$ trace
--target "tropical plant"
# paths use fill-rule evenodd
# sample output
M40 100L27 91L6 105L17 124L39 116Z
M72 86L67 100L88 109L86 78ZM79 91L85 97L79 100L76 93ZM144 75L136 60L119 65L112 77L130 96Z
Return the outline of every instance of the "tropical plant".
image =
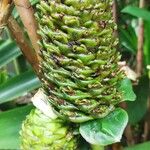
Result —
M34 149L66 149L99 150L103 149L111 144L112 149L117 150L116 146L124 146L128 149L127 145L132 145L148 139L148 130L146 127L148 120L142 121L147 111L148 105L149 81L148 72L150 60L149 41L149 6L145 9L137 7L138 0L120 1L115 1L112 9L112 0L101 1L97 0L85 0L81 1L75 0L67 0L63 1L57 0L30 0L30 4L28 0L21 1L17 0L2 0L0 3L0 26L6 28L0 28L1 32L0 49L0 65L1 69L0 76L0 108L2 111L0 114L0 149L19 149L20 145L23 150ZM146 147L149 143L145 143L130 149L142 148ZM144 134L145 138L141 139L142 127L144 123ZM36 108L34 108L30 102L31 98L33 103ZM122 140L121 144L112 144ZM143 49L143 56L138 54ZM135 141L135 135L140 139ZM118 23L118 34L117 27L114 21ZM125 131L128 120L129 115L129 123ZM119 38L119 47L118 44L117 34ZM41 87L39 92L35 90ZM126 65L123 61L127 61ZM137 74L132 70L136 70ZM134 86L132 90L132 82ZM19 138L19 130L21 136Z

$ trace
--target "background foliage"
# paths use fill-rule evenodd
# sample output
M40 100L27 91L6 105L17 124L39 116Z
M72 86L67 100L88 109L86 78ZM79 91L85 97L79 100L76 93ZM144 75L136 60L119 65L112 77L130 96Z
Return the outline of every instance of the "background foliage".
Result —
M146 7L142 9L138 7L139 1L137 0L117 0L117 7L118 34L120 42L118 50L122 53L122 61L126 61L128 65L134 70L135 70L137 62L136 63L136 58L138 43L138 19L141 18L144 20L144 45L143 54L144 52L143 61L143 72L141 77L138 83L134 84L134 91L137 96L136 101L132 102L127 102L125 109L127 110L129 117L129 129L127 128L122 139L122 142L118 145L122 147L126 147L125 150L130 150L139 149L146 150L150 146L150 142L144 142L150 140L150 135L149 133L150 129L145 129L145 125L147 122L150 127L150 109L148 103L149 91L150 93L149 84L149 70L147 69L150 64L150 4L148 0L146 1L147 3ZM0 149L19 149L19 132L21 125L22 121L25 117L30 111L33 106L29 101L32 96L41 85L39 80L36 76L32 68L28 63L22 54L19 47L15 42L12 37L9 31L6 26L0 37ZM13 15L24 31L24 28L18 14L14 7ZM30 0L33 6L39 1L37 0ZM115 145L110 146L115 150ZM142 137L144 137L147 131L146 139ZM129 146L133 146L130 149ZM140 143L143 144L136 145ZM23 33L26 35L26 32Z

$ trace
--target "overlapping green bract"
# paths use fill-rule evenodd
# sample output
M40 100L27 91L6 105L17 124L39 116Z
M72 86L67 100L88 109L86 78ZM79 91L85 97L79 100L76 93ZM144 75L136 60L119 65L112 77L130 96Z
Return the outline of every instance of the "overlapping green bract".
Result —
M30 114L27 117L22 126L21 135L22 144L21 145L21 149L26 150L76 150L77 148L77 137L74 136L72 130L69 130L69 128L62 120L58 119L52 119L48 117L42 113L37 109L33 110L32 110Z
M123 73L121 72L117 63L120 59L120 55L116 50L116 46L118 42L117 38L113 34L116 29L116 26L113 20L112 13L112 0L71 0L41 0L37 7L36 17L39 24L39 30L38 32L41 36L42 40L40 41L41 49L41 56L42 60L41 65L41 80L43 81L43 85L51 103L60 116L62 116L74 122L82 122L97 118L104 118L110 111L114 110L114 106L121 101L121 93L118 92L117 87L117 82L123 78Z

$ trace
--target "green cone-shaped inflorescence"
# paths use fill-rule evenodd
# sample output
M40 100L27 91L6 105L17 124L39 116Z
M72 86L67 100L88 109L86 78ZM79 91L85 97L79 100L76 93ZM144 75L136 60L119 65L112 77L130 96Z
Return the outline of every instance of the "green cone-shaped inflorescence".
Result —
M41 74L44 88L49 98L50 103L51 103L60 116L63 116L74 122L82 122L96 118L104 118L109 112L113 110L115 105L121 101L121 93L119 93L116 87L118 81L122 80L124 74L119 70L118 62L120 59L120 54L116 51L116 47L118 40L113 34L116 29L116 26L113 20L112 13L112 0L40 0L40 2L37 6L37 11L36 15L39 25L39 30L38 32L41 36L42 40L39 42L41 47L41 56L42 60L41 65Z
M21 136L21 149L26 150L76 150L77 148L77 137L74 136L72 130L69 130L69 128L62 120L58 119L52 119L48 117L42 113L37 109L34 110L33 109L29 115L28 115L26 119L23 123L22 125Z

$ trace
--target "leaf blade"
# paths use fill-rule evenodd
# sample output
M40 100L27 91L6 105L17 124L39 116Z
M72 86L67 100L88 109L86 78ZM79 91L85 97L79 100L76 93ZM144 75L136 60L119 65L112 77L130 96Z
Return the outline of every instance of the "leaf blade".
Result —
M0 68L1 68L5 65L10 62L14 59L22 54L20 50L15 43L10 40L5 40L7 41L2 41L0 45L0 56L2 56L0 59Z
M137 96L136 101L131 102L127 102L127 111L129 115L129 123L133 125L134 125L138 122L143 118L147 111L147 104L149 93L149 81L148 76L142 76L139 80L139 84L136 86L134 86L134 90Z
M81 124L79 130L84 139L88 142L92 144L105 146L106 145L111 144L117 142L119 142L122 136L124 130L127 124L128 120L128 116L126 112L122 109L120 108L118 108L112 112L107 116L105 118L92 121Z
M126 13L132 15L136 17L138 17L150 22L150 12L145 9L136 7L134 6L128 6L124 8L121 12Z
M143 142L145 143L134 145L136 146L132 146L130 147L124 148L124 150L149 150L150 144L150 142Z
M32 91L32 90L37 88L40 87L40 82L38 78L36 76L32 70L28 71L24 73L14 77L15 78L12 78L5 83L0 86L0 104L6 102L10 101L16 98L25 94L30 91Z
M123 101L135 101L136 100L136 96L133 90L131 80L130 80L127 78L123 79L118 85L118 90L122 93L123 99Z
M19 149L20 141L19 136L19 132L21 128L22 121L25 119L26 115L30 112L33 107L32 105L27 105L29 106L26 106L18 108L8 111L0 113L0 144L0 149Z

